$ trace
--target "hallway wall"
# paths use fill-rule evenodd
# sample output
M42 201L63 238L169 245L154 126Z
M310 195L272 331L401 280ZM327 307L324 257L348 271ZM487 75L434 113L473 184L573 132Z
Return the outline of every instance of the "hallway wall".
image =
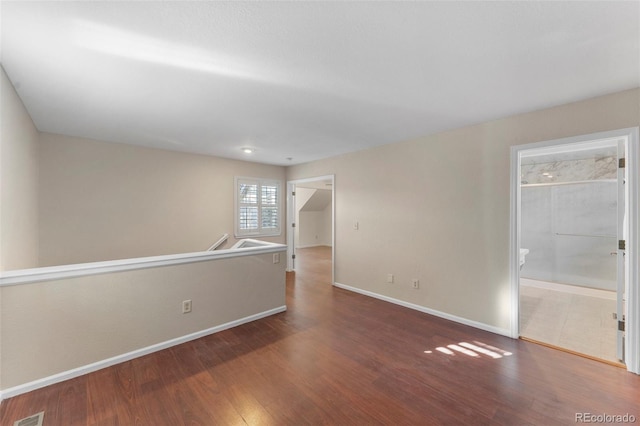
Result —
M402 142L290 167L286 170L288 180L336 174L336 217L335 278L338 283L466 320L495 332L509 334L511 307L511 293L509 271L510 155L511 146L640 125L640 89L634 89L528 113ZM411 285L412 277L421 280L417 291ZM396 275L392 285L385 281L388 273ZM354 230L353 221L359 221L359 230Z

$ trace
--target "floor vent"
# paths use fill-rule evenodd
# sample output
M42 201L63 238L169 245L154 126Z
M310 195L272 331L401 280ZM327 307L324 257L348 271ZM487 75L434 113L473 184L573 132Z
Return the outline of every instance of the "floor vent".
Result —
M19 420L14 423L14 426L42 426L43 423L44 411L43 411L36 414L30 416L26 418Z

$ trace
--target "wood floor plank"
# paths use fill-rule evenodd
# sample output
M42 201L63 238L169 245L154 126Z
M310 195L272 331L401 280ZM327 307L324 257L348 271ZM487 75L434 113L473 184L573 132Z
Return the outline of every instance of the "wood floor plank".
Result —
M640 377L615 367L531 343L502 337L331 286L330 249L320 247L299 250L296 273L287 273L287 311L272 316L4 401L0 407L0 425L12 426L14 421L45 410L44 426L71 425L352 425L562 425L575 423L575 413L633 414L640 423ZM463 350L475 347L474 357Z
M87 406L84 402L87 397L87 378L81 377L64 382L67 386L61 388L55 403L55 410L45 410L45 414L49 416L48 419L55 418L59 424L71 425L83 425L87 416Z

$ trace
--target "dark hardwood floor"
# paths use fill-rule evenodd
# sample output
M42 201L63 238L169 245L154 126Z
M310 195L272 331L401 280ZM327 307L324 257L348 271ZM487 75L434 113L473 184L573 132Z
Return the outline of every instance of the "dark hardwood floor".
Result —
M287 275L287 312L197 340L4 401L0 409L0 425L11 426L15 420L45 410L44 425L319 425L429 425L434 424L459 425L560 425L575 424L576 413L633 415L640 424L640 377L619 368L530 343L491 334L331 286L330 248L299 249L297 273Z

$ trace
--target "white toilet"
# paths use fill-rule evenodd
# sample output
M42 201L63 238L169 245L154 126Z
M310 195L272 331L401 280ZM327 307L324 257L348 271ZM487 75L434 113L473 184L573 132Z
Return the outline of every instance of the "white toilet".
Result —
M520 247L520 252L519 261L520 269L522 269L522 268L525 263L525 256L529 253L529 249L521 248Z

